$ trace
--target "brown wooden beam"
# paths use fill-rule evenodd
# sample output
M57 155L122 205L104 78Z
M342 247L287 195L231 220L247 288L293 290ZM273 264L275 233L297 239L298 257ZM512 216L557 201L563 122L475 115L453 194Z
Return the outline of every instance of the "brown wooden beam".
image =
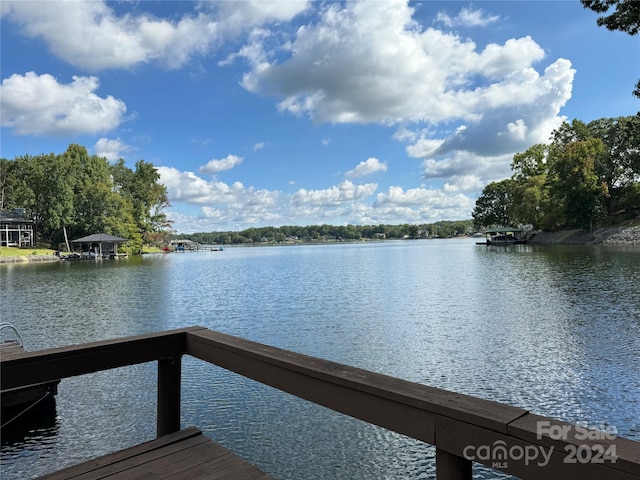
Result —
M180 410L181 388L181 356L171 358L158 360L157 423L157 437L180 431Z
M457 480L470 478L471 460L524 478L567 479L565 478L632 480L640 479L640 442L622 438L582 438L584 432L569 424L529 413L525 410L400 379L284 350L197 327L15 355L0 359L1 390L150 361L158 361L158 435L178 431L180 427L181 356L185 353L334 410L409 436L436 446L438 477ZM599 448L615 450L615 458L598 458ZM567 430L568 434L558 438L553 432ZM572 449L579 449L580 453L571 460ZM525 458L533 453L538 448L537 458ZM549 427L541 433L540 422ZM588 435L596 435L597 431L591 430Z
M455 393L336 363L288 351L208 330L200 330L187 333L187 353L201 359L321 405L434 445L434 414L442 412L506 433L507 423L523 415L525 410Z
M153 361L164 358L171 358L185 353L186 347L185 333L198 331L202 327L192 327L164 332L141 335L118 339L25 353L6 360L0 358L0 390L4 390L37 383L41 383L118 367Z
M464 458L448 452L441 448L436 448L436 480L472 480L472 462Z
M446 473L454 478L466 478L472 461L525 478L565 479L570 478L592 479L601 478L627 480L640 478L639 443L631 440L617 439L612 442L620 447L617 462L606 461L602 463L568 462L566 457L571 453L563 448L576 442L556 441L553 452L549 451L549 439L536 440L531 425L533 416L525 410L498 403L434 388L317 358L307 356L208 330L200 330L187 333L187 353L201 359L326 407L426 442L436 446ZM537 449L537 457L528 459L519 454L526 452L533 456L533 449ZM502 455L501 445L509 452L506 457Z

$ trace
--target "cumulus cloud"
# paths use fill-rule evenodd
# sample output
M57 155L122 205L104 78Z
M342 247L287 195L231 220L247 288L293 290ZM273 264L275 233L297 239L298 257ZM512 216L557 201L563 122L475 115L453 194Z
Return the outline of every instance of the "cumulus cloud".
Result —
M115 161L122 158L123 154L132 150L132 147L124 142L119 138L114 139L100 138L96 143L93 150L97 156L105 158L110 161Z
M488 15L481 9L474 9L470 7L463 7L457 15L452 17L445 12L439 12L436 17L436 21L440 22L449 27L458 26L480 27L489 25L498 21L501 17L492 15Z
M524 99L512 92L534 64L544 58L544 50L529 37L509 39L503 45L491 44L479 52L475 43L451 33L429 28L424 29L413 18L414 11L404 0L382 2L353 2L346 5L331 3L322 11L318 22L299 28L291 45L289 59L265 61L266 54L246 58L254 64L242 83L250 90L284 97L278 108L296 115L308 115L318 122L352 123L378 122L383 123L420 122L435 123L462 118L478 118L482 107L496 109L509 105L535 101L536 91Z
M174 222L174 227L180 231L196 231L199 226L207 225L208 229L232 230L257 224L261 225L329 223L379 223L384 219L390 219L389 215L394 206L389 204L379 211L372 206L372 202L367 200L375 193L377 187L376 183L356 184L349 180L325 189L300 189L292 194L246 186L239 182L228 184L215 179L206 180L191 172L179 170L173 167L161 166L158 170L160 180L167 188L169 200L173 205L184 204L200 207L200 216L194 217L169 211L169 216ZM394 218L395 223L400 223L400 218Z
M242 57L249 64L241 83L248 91L275 97L280 112L328 123L375 123L397 127L394 138L406 144L407 155L421 160L422 180L439 188L391 188L376 195L378 184L357 184L349 180L327 188L301 189L291 194L205 179L194 173L161 166L159 171L173 201L199 207L202 221L231 225L279 219L293 223L334 218L371 223L401 223L468 217L473 205L470 193L479 190L483 183L508 176L511 154L548 139L550 132L564 120L559 111L571 97L574 70L568 59L546 59L544 49L530 37L514 38L480 47L471 39L450 31L450 27L482 27L502 21L499 17L475 8L464 8L454 15L442 13L429 25L418 22L416 13L406 0L307 3L288 1L199 2L189 13L164 19L144 13L145 3L140 1L134 11L122 16L115 4L100 1L32 2L5 0L0 6L3 18L17 26L24 35L42 40L56 56L71 64L86 69L130 68L142 64L157 64L169 68L181 68L200 56L209 56L229 39L245 43L218 65L224 66ZM127 108L121 100L96 95L99 85L97 77L76 77L66 85L50 75L13 75L2 82L2 125L17 134L50 135L108 132L122 123ZM200 166L199 174L214 174L237 167L243 158L231 155ZM386 163L372 157L346 173L346 178L353 179L388 168ZM120 140L101 138L93 149L112 159L127 148ZM301 18L302 25L284 25L312 5L317 15ZM324 137L321 144L334 147L330 138ZM264 142L254 144L254 151L263 148Z
M145 13L118 15L105 1L37 2L14 0L3 0L2 5L2 16L22 27L24 34L30 37L43 39L55 55L73 65L93 71L110 68L127 68L142 63L157 62L169 68L179 68L196 56L207 54L217 47L224 39L262 24L289 20L307 8L306 2L249 1L212 3L202 2L200 10L173 20L161 19ZM144 1L139 6L144 9Z
M214 159L210 160L207 164L199 168L200 173L205 173L214 174L218 173L222 171L229 170L241 164L244 158L231 154L226 157L222 159Z
M240 182L236 182L230 185L226 183L216 180L208 181L199 177L192 172L182 172L173 167L168 167L162 166L157 168L161 178L161 182L167 187L171 201L181 202L201 205L221 203L222 204L233 204L238 203L243 196L249 192Z
M467 218L469 212L473 207L474 201L463 193L451 194L439 189L433 189L420 187L406 190L398 186L391 186L386 193L378 193L373 206L376 212L389 218L407 218L407 221L416 222L420 221L429 222L444 218Z
M229 184L215 180L206 180L193 173L163 166L158 168L161 182L167 187L169 199L173 205L187 204L199 207L200 214L195 216L169 210L168 215L174 222L174 228L182 232L243 229L252 226L331 223L332 224L429 223L444 219L467 218L475 201L464 193L477 186L473 177L459 176L455 184L446 184L441 189L420 187L406 190L398 186L391 186L387 192L381 192L374 196L378 184L356 184L348 180L324 189L301 189L291 194L245 186L239 182Z
M34 72L29 72L24 75L14 74L4 80L0 86L2 126L12 129L14 133L21 135L51 135L56 136L89 133L107 132L115 128L122 122L126 109L124 102L111 96L101 97L94 93L99 87L99 80L95 77L74 76L71 83L63 84L49 74L38 75Z
M361 200L374 193L378 185L374 183L357 185L347 179L340 184L326 189L315 190L299 189L291 198L291 202L295 205L307 204L316 205L324 205L335 206L347 202L351 202Z
M482 155L495 156L520 151L535 143L548 140L548 134L565 120L558 113L570 98L575 71L568 60L558 58L540 72L533 66L545 59L544 49L528 36L508 39L503 44L491 43L480 49L471 39L433 28L425 28L414 19L414 11L405 0L391 0L383 2L367 2L329 3L320 8L318 20L298 28L288 49L281 49L277 58L266 48L263 36L256 36L246 47L252 54L246 56L252 68L244 77L243 84L250 91L281 97L278 108L293 115L308 116L317 122L344 123L375 123L401 126L393 138L408 142L408 154L418 158L439 157L461 149ZM499 21L499 17L489 15L481 10L465 8L455 17L440 16L440 21L452 24L483 26ZM410 125L422 125L430 130L411 138ZM437 132L442 125L458 125L448 137Z
M381 171L387 171L387 166L386 162L382 162L376 158L372 157L364 161L360 162L355 168L345 173L346 177L352 178L364 176L372 174Z
M432 158L458 151L466 151L488 156L502 155L523 150L534 144L548 142L550 133L561 125L565 118L559 114L560 109L571 96L571 87L575 71L568 60L559 59L545 69L545 74L541 76L531 69L513 76L502 84L506 90L500 93L493 92L491 87L474 99L468 100L477 102L477 110L483 113L479 119L467 122L446 138L421 139L408 147L407 151L411 156ZM514 99L508 105L501 98L507 91L511 92L505 97ZM494 103L500 104L500 108L493 108Z

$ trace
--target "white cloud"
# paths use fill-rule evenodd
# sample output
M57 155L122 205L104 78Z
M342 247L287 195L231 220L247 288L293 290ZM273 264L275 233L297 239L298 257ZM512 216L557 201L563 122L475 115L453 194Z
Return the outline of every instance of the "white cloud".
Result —
M307 8L306 2L289 1L285 2L258 1L226 2L215 3L201 2L199 11L173 20L160 19L145 13L119 15L104 1L39 2L15 0L3 0L2 5L2 15L22 28L24 35L44 40L55 55L73 65L94 71L109 68L127 68L142 63L157 62L169 68L178 68L190 61L193 57L209 53L227 37L232 37L259 25L289 20ZM144 2L140 2L139 8L144 9Z
M372 157L364 161L360 162L355 168L345 173L346 177L352 178L364 176L372 174L376 172L383 171L387 170L387 162L382 162L376 158Z
M444 219L467 219L475 201L465 193L476 187L478 182L472 175L455 177L455 183L447 184L441 189L420 187L406 190L400 187L390 187L387 192L381 192L373 197L378 187L376 183L356 184L348 180L324 189L300 189L292 194L248 187L239 182L228 184L214 180L205 180L190 172L183 172L171 167L158 167L161 182L167 187L170 202L174 205L191 205L199 208L200 215L187 215L169 210L168 215L174 222L174 228L180 232L235 230L256 226L300 225L326 223L337 225L350 223L355 224L373 224L428 223Z
M405 218L410 222L426 222L452 218L467 218L474 204L474 200L463 194L451 194L438 189L416 188L406 190L398 186L391 186L386 193L378 193L374 205L376 212L381 212L388 218Z
M230 185L216 180L208 181L199 177L195 174L191 172L182 172L175 168L161 166L157 169L161 177L161 181L167 188L169 192L171 201L182 202L199 205L220 203L225 204L235 204L249 201L248 193L251 193L240 182L236 182Z
M440 22L449 27L458 26L467 26L471 27L486 26L496 22L501 18L499 16L485 15L485 12L481 9L474 9L470 7L463 7L458 14L454 17L449 16L446 12L439 12L436 17L436 21Z
M360 223L375 213L366 201L377 189L377 184L355 184L349 180L325 189L311 190L301 189L291 194L245 186L239 182L229 184L215 180L206 180L191 172L184 172L172 167L158 166L160 180L167 188L169 200L173 205L182 204L198 206L201 213L199 217L191 217L169 211L169 215L178 231L197 231L197 227L206 225L208 230L233 230L254 225L311 224L321 222L340 224L346 221Z
M412 144L407 147L407 151L408 155L412 157L421 158L430 156L439 149L444 142L444 139L432 139L424 138L422 135L416 142Z
M0 88L2 126L12 129L16 135L51 135L55 136L106 132L115 128L122 122L126 109L125 103L111 96L101 98L93 92L99 88L99 80L95 77L74 76L70 84L61 84L53 76L46 74L38 75L34 72L29 72L24 75L14 74L8 78L4 79Z
M315 190L299 189L291 198L291 202L295 205L300 205L304 204L309 205L335 206L347 202L351 202L361 200L374 193L377 188L377 183L356 185L348 179L338 185L325 189Z
M484 182L480 176L472 174L466 175L455 175L450 177L448 181L443 184L442 189L444 193L458 193L462 192L467 193L476 193L481 192L484 187L490 182Z
M96 143L93 150L97 156L105 158L110 161L116 161L121 158L123 154L132 150L132 147L123 142L120 138L112 139L100 138Z
M545 69L545 74L541 76L531 69L509 78L502 82L501 89L491 86L475 97L469 97L468 102L475 102L478 111L483 112L480 118L467 122L447 137L436 139L422 139L408 147L407 151L411 156L431 158L445 155L460 151L472 152L479 155L490 156L509 154L524 150L534 144L548 142L550 133L561 125L565 118L559 115L560 109L571 97L571 85L575 71L568 60L559 59Z
M299 28L291 44L289 58L268 60L269 55L258 38L251 46L252 56L247 56L253 67L242 82L249 90L284 97L278 108L295 115L308 115L318 122L351 123L377 122L381 123L424 122L433 124L456 119L476 119L481 117L485 109L498 109L536 100L539 96L535 90L528 95L523 95L527 88L520 83L536 63L544 57L544 50L529 37L509 39L503 45L491 44L479 52L471 40L431 28L423 29L413 18L414 11L402 0L380 2L353 2L346 5L331 3L321 11L319 22ZM543 88L544 77L534 87ZM570 85L572 78L564 78Z
M383 2L328 3L320 7L318 21L300 27L288 47L279 50L268 47L265 34L254 37L246 47L251 54L244 55L253 68L244 76L243 85L251 91L280 97L279 110L298 116L307 115L317 122L398 124L395 139L408 142L407 152L411 156L422 158L440 157L462 150L485 156L498 156L524 150L533 144L548 140L549 134L565 120L559 113L571 96L574 71L569 60L557 59L540 73L533 66L545 58L545 51L529 36L508 39L503 44L491 43L480 50L472 40L452 33L422 26L414 18L414 10L403 0L390 0ZM498 18L476 9L465 8L451 22L458 24L481 26L496 22ZM458 125L447 137L435 128L443 124ZM411 125L425 125L422 134L410 131Z
M460 191L470 191L468 187L470 178L474 178L480 184L486 185L492 181L504 179L511 175L510 165L512 158L511 154L495 156L482 156L469 152L459 151L439 159L428 158L423 161L423 180L441 179L449 183L448 190L456 188ZM452 187L462 180L466 186Z
M226 157L218 160L214 159L210 160L207 164L199 168L200 173L207 173L214 174L218 173L222 171L229 170L241 164L244 158L231 154Z
M226 1L215 4L214 8L217 12L216 16L218 20L224 28L235 33L243 31L255 26L261 25L273 22L288 21L307 10L309 6L308 1L296 1L290 0L286 1L276 0L245 0L238 2L232 2Z

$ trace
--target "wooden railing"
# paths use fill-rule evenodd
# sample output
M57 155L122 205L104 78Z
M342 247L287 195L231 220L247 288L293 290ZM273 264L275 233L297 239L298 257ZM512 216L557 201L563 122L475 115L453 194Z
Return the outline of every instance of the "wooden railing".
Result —
M470 480L472 461L527 479L640 479L640 442L618 437L610 432L589 429L530 413L523 409L427 386L264 345L199 327L183 329L29 353L1 362L1 390L150 361L158 361L158 391L157 436L180 430L181 356L187 354L342 413L436 446L437 479Z

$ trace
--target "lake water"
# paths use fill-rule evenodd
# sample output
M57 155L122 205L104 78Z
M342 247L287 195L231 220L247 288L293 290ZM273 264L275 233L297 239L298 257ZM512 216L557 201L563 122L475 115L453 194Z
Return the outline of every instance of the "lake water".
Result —
M199 325L248 339L441 388L511 404L566 421L615 426L619 435L640 440L640 248L613 247L478 246L470 239L251 248L228 248L224 251L145 256L122 261L70 262L0 266L1 318L19 327L29 351L194 325ZM279 479L372 479L434 478L434 448L333 412L186 356L183 362L182 425L196 425L214 439ZM156 367L155 362L61 381L55 416L20 433L17 438L3 431L1 468L3 480L32 477L155 437ZM474 473L480 478L507 478L499 473L479 468Z

